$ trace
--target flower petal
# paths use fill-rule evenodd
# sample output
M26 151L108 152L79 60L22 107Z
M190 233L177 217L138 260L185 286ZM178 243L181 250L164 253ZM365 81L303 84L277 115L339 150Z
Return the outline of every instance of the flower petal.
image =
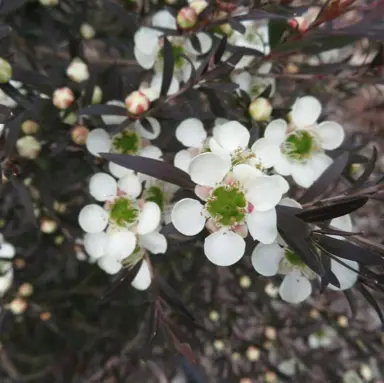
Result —
M15 247L12 244L8 243L4 242L6 243L0 243L0 257L2 258L6 258L10 259L14 257L16 253Z
M153 15L152 21L152 25L158 27L170 29L177 29L176 20L174 16L169 12L166 10L162 10L157 12Z
M277 152L274 162L274 170L279 174L285 176L287 176L291 175L292 171L292 163L290 162L286 156L284 156L280 151L278 154Z
M237 180L244 185L251 181L255 178L264 176L263 172L256 168L256 167L246 164L239 164L241 165L236 165L233 169L233 175L236 179Z
M279 205L291 207L302 209L302 208L301 204L293 199L285 197L284 199L283 197L279 203Z
M313 174L318 176L314 179L316 179L331 165L333 161L332 158L323 153L317 153L312 156L312 158L309 163L313 170Z
M114 162L109 162L108 167L111 174L117 178L121 178L125 176L126 175L133 174L134 172L133 170L129 169L126 168L120 165L113 163Z
M250 233L253 239L258 241L264 244L270 244L276 240L277 234L277 218L275 208L270 210L261 212L255 210L247 216L246 220L248 227Z
M13 280L13 270L11 267L8 271L0 277L0 297L4 295L5 292L9 289L12 284Z
M197 234L203 230L205 223L206 219L203 214L203 205L198 201L190 198L186 198L177 202L174 206L172 210L171 216L172 222L175 228L181 233L188 236L192 236Z
M102 115L101 118L106 125L118 125L125 121L127 117L118 115L117 116L111 115ZM126 108L125 103L119 100L111 100L106 103L106 105L119 106L125 109Z
M203 153L193 158L190 164L189 169L189 173L191 177L192 181L199 185L208 186L215 186L215 184L221 181L230 169L230 162L224 159L218 155L213 153Z
M87 233L84 237L84 247L86 251L89 255L91 257L94 259L98 259L105 255L105 249L107 244L108 236L105 232L102 232L98 233Z
M312 286L308 279L303 276L297 271L292 271L285 276L281 284L279 289L279 293L282 299L286 302L296 304L301 302L307 299L310 295L312 291Z
M322 108L321 104L318 99L312 96L305 96L296 100L292 108L291 117L292 115L292 120L296 127L302 128L307 127L313 124L317 121L321 114Z
M140 214L139 218L139 222L137 226L137 233L141 235L147 234L153 231L157 228L160 223L161 217L161 211L159 205L154 202L149 201L145 202Z
M91 154L95 156L100 157L98 153L109 153L112 143L111 139L108 133L103 129L99 128L91 131L88 135L86 141L86 148Z
M329 288L336 291L349 289L357 282L358 275L355 271L351 270L333 259L331 259L331 269L333 273L334 273L340 284L340 288L332 285L328 285ZM350 260L346 259L342 259L342 262L346 264L355 270L359 271L359 266L357 262Z
M252 77L249 72L245 71L242 71L238 73L232 72L230 76L231 81L238 85L240 89L249 94L251 89L251 85Z
M280 155L280 150L279 146L275 143L265 138L260 138L253 144L251 150L255 154L257 158L265 168L270 168L274 166L276 158Z
M330 223L330 226L333 226L334 228L348 232L352 232L353 230L353 225L351 217L349 214L348 214L332 219Z
M254 268L258 273L264 276L272 276L276 274L279 268L279 264L281 260L284 256L284 249L279 246L278 244L274 243L266 245L266 244L259 243L253 251L251 261Z
M146 260L143 260L138 272L133 280L132 279L131 285L138 290L143 291L147 289L150 285L152 280L150 271L149 266Z
M343 127L339 124L335 122L329 121L325 121L318 125L316 132L319 136L321 140L321 145L323 149L328 150L332 150L337 148L341 145L344 140L345 135Z
M254 206L255 210L260 211L265 211L269 210L273 208L278 204L281 199L282 195L282 191L281 187L277 183L275 178L270 176L266 176L262 177L258 177L253 180L248 184L246 194L247 198Z
M176 136L177 140L187 147L200 148L202 147L203 143L207 137L207 134L203 124L199 119L193 118L189 118L184 120L180 123L176 129Z
M83 207L79 214L78 220L80 226L85 232L90 233L97 233L101 232L107 227L109 215L103 208L98 205L94 204L90 204Z
M307 188L311 186L315 179L317 179L320 174L314 174L314 170L311 165L310 161L305 164L293 163L292 164L292 177L295 182L300 186L304 188Z
M182 150L178 152L177 152L174 158L174 166L188 173L190 164L193 158L194 158L191 153L187 150Z
M117 259L113 257L104 256L99 259L98 258L98 263L99 267L105 271L107 273L112 275L117 273L122 269L122 265L120 261Z
M166 237L162 234L155 231L144 235L139 236L139 241L140 247L147 249L147 250L153 254L163 254L166 252L167 248L167 242Z
M157 54L156 50L152 53L147 54L142 51L137 45L135 45L134 50L134 55L136 60L141 67L145 69L151 69L154 65L156 60Z
M149 145L140 150L139 155L143 157L154 159L160 159L160 158L163 154L161 150L161 149L156 146L152 145Z
M197 56L206 54L211 48L212 46L212 39L207 33L201 32L199 32L195 35L200 43L201 51L197 51L193 46L189 39L186 40L184 46L186 51L192 55L193 55Z
M135 34L134 37L135 50L139 50L142 54L155 56L159 45L158 39L161 32L151 28L145 27L140 27ZM141 66L140 62L139 63Z
M205 254L210 261L215 264L219 266L228 266L232 265L240 260L244 254L245 250L245 242L243 238L239 235L231 231L227 231L226 229L221 229L216 232L211 234L205 239L204 246L204 250Z
M270 177L275 181L276 187L278 187L279 188L281 193L284 194L288 192L289 188L289 184L286 180L286 179L279 175L272 175L268 177Z
M210 148L211 152L220 156L228 162L229 162L231 161L231 157L229 152L225 149L212 137L211 136L208 140L209 150ZM217 127L214 127L213 132L214 132Z
M250 134L246 127L236 121L230 121L222 125L216 127L213 132L213 136L217 143L225 149L230 152L234 151L239 148L244 149L249 145Z
M156 98L160 97L160 92L162 84L162 73L157 73L153 76L150 87L157 96ZM179 82L176 77L172 77L171 83L168 91L167 95L171 95L175 93L179 90Z
M142 185L138 177L134 174L130 174L123 177L118 181L117 185L119 189L120 190L125 193L131 198L136 199L140 194L142 190Z
M122 231L119 231L108 234L105 250L105 255L116 259L121 260L127 257L135 250L136 246L136 236L133 232L126 230Z
M264 137L269 141L273 142L279 145L285 140L287 134L288 126L287 122L285 120L281 119L277 119L270 122L266 128L264 133Z
M153 140L159 137L161 130L161 126L158 120L152 117L146 117L146 119L149 123L153 131L151 132L149 131L145 128L140 120L135 121L135 129L140 136L149 140Z
M113 199L117 193L117 184L114 178L110 174L100 172L93 175L90 180L89 185L89 191L93 198L94 198L98 201L105 201Z

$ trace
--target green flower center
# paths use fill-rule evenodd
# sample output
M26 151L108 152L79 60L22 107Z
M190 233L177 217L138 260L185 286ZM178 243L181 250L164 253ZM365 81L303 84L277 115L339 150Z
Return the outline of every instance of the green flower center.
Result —
M158 187L154 186L151 186L147 191L147 195L146 200L149 201L154 202L160 207L161 211L164 211L164 206L165 204L163 191Z
M211 195L206 204L206 209L217 223L224 226L231 226L236 225L244 221L245 217L247 202L244 193L236 186L226 186L228 185L218 187L212 191Z
M183 46L173 45L172 46L172 51L174 60L174 64L177 69L179 69L183 67L184 63L184 59L182 56L183 53L184 55L184 50ZM161 48L160 52L159 53L159 57L163 62L164 58L164 48Z
M117 153L124 154L136 154L139 148L140 144L140 137L137 133L128 130L124 130L124 131L114 136L112 145L114 149Z
M287 248L285 250L285 258L291 265L302 268L306 266L305 265L303 261L291 250Z
M110 219L117 225L123 227L129 226L133 224L137 219L139 211L129 198L122 197L113 202L111 207L110 214Z
M239 149L235 151L231 157L232 166L234 167L235 166L241 164L248 164L251 159L255 159L256 157L256 155L252 152L249 150L245 150Z
M317 149L317 145L315 137L309 132L304 130L300 130L292 133L288 135L288 136L283 144L283 151L290 159L300 161L304 161L311 157L312 153Z

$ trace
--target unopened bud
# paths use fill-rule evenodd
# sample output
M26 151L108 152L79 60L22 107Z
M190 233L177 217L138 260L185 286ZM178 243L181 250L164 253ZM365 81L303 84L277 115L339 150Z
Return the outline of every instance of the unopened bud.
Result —
M56 89L53 94L53 103L58 109L62 109L63 110L69 108L75 100L75 96L73 92L70 88L66 87L61 87L63 88Z
M32 295L33 293L33 286L29 283L24 283L19 287L18 291L19 295L20 295L23 297L28 297Z
M318 310L316 309L311 309L309 314L312 319L318 319L320 316L320 314Z
M214 322L218 321L220 317L218 312L214 310L210 312L209 315L209 319Z
M44 312L40 313L40 318L42 321L46 321L50 320L52 316L50 312Z
M54 239L54 243L58 246L62 245L63 244L65 239L64 236L60 235L56 236Z
M82 125L76 125L71 131L71 137L74 143L75 143L78 145L84 145L88 136L89 132L89 129L86 127Z
M14 261L14 265L16 269L23 269L25 266L25 260L21 258L16 258Z
M80 83L89 79L89 72L87 64L84 62L79 58L74 58L68 67L66 71L67 76L73 81L76 82Z
M1 84L8 83L12 76L12 68L8 61L2 58L0 58L0 82Z
M360 368L360 374L364 379L366 381L371 381L373 377L372 369L371 369L369 365L365 364L363 364Z
M309 27L310 24L306 18L302 17L295 17L289 20L288 19L288 24L293 28L298 30L298 31L302 33L306 31Z
M247 276L242 276L239 281L240 287L245 288L243 289L248 289L251 285L251 279Z
M246 352L246 355L249 361L255 361L259 360L260 356L260 352L259 348L252 346L248 347L248 348Z
M260 97L251 102L250 106L249 107L249 113L252 119L259 122L268 120L270 118L272 111L272 105L267 99Z
M143 92L139 91L134 91L126 97L125 102L126 108L128 112L135 115L139 115L144 113L148 110L150 106L150 102L148 98Z
M276 329L270 326L267 326L264 331L265 336L270 340L275 340L276 338Z
M205 0L193 0L189 5L196 13L198 15L208 6L208 2Z
M73 125L77 122L78 118L77 114L75 113L68 113L68 115L65 111L61 111L60 114L61 119L62 117L62 122L68 125Z
M337 322L339 326L343 328L347 328L349 323L348 318L346 316L342 315L337 318Z
M26 311L27 307L27 302L24 300L20 298L17 298L10 302L9 306L8 304L8 308L14 315L18 315L22 314Z
M37 158L41 150L41 144L37 141L35 137L31 136L25 136L17 140L16 144L16 148L20 156L25 158L28 159L33 160Z
M57 230L57 225L56 221L48 217L42 217L40 221L40 229L43 233L47 234L51 234Z
M42 5L47 6L54 6L58 5L59 1L60 0L39 0Z
M276 298L278 296L279 288L272 283L268 283L265 287L264 290L266 294L273 298Z
M54 201L53 206L54 210L59 213L61 214L66 212L67 207L65 203L57 202L59 201Z
M267 371L264 376L265 378L265 382L268 383L273 383L277 382L277 377L276 373L275 373L272 371Z
M27 134L32 135L30 134L35 134L38 132L39 128L39 126L35 121L31 120L27 120L22 123L21 128L24 133Z
M218 351L220 351L224 350L225 346L224 342L221 340L220 339L216 339L213 343L214 348Z
M102 100L103 94L102 90L99 86L95 86L94 89L91 102L93 104L99 104Z
M80 28L80 33L83 38L87 40L88 40L92 39L95 35L95 30L91 25L87 23L83 23Z
M191 7L184 7L178 12L177 16L176 21L177 19L177 25L182 29L187 30L193 28L196 24L198 16L195 10Z

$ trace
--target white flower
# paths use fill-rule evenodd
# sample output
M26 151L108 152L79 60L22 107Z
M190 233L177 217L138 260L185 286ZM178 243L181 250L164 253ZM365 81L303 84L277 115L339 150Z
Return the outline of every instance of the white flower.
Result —
M205 201L204 205L196 200L188 198L178 201L172 211L172 222L176 229L186 236L193 236L202 231L205 225L212 233L205 239L204 250L209 260L217 265L228 266L235 263L243 256L245 248L245 242L243 238L247 236L248 230L253 238L263 243L272 243L277 235L275 206L289 187L287 182L280 176L268 176L258 169L256 157L247 149L249 134L244 127L236 122L230 122L214 129L212 152L203 153L196 156L189 165L189 173L193 181L197 184L195 192L198 197Z
M88 23L83 23L80 27L80 33L83 38L89 40L93 38L95 36L96 32L92 25L91 25Z
M68 67L66 71L67 76L73 81L79 83L85 81L89 79L89 72L87 64L82 60L79 58L74 58Z
M142 291L148 289L151 283L151 275L149 265L147 261L143 259L143 261L138 272L133 280L132 279L131 285L138 290Z
M82 229L87 233L84 238L84 247L91 258L97 259L100 267L110 274L118 273L122 266L121 261L130 256L137 255L142 249L146 249L155 254L166 252L167 245L165 237L157 231L161 217L161 208L153 201L136 200L142 191L142 186L138 177L133 174L125 175L117 183L113 177L105 173L98 173L90 178L89 188L90 194L98 201L105 202L104 207L94 204L84 206L79 215L79 223Z
M13 281L13 271L12 264L10 261L2 260L0 262L0 297L4 295L11 285ZM11 260L15 256L16 252L13 245L5 241L3 236L0 232L0 258L7 259Z
M276 172L285 176L291 175L296 183L301 186L307 188L315 181L332 162L332 159L323 152L326 150L331 150L335 149L341 145L344 139L344 131L341 125L335 122L327 121L317 124L316 123L321 113L321 104L315 97L307 96L297 100L293 106L291 116L293 124L289 125L282 119L275 120L270 123L265 130L264 137L256 141L252 147L253 152L261 159L264 166L268 168L273 167Z
M17 106L17 102L7 95L4 91L0 89L0 104L5 106L11 109L15 108ZM21 88L23 84L17 81L15 81L11 80L10 83L13 87L17 88L22 94L23 94L27 93L22 89Z
M24 158L32 160L37 158L41 150L41 144L40 144L35 137L28 135L25 136L20 138L16 141L16 147L19 155Z
M322 328L317 331L316 332L309 335L308 339L308 343L310 347L310 348L314 349L328 347L332 345L333 339L336 335L336 334L335 330L330 327L326 327Z
M140 66L147 69L155 68L156 72L161 72L164 64L163 51L163 43L162 38L163 32L150 27L142 27L135 33L134 40L134 51L135 57ZM173 36L167 37L172 44L175 62L175 70L178 76L185 81L189 78L191 71L191 64L180 55L186 54L190 57L192 61L196 60L198 56L206 53L212 48L212 41L209 35L199 31L196 36L200 43L201 49L201 53L195 50L188 38L181 36ZM165 10L162 10L154 14L152 21L152 26L157 27L176 30L177 28L175 17Z

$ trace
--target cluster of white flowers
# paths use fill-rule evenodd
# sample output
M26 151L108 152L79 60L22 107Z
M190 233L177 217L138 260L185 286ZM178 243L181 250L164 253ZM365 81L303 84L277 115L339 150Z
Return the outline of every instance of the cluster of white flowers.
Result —
M11 243L6 242L2 234L0 232L0 258L3 258L0 261L0 297L4 295L11 285L13 281L13 269L11 259L14 258L16 252L14 247Z

